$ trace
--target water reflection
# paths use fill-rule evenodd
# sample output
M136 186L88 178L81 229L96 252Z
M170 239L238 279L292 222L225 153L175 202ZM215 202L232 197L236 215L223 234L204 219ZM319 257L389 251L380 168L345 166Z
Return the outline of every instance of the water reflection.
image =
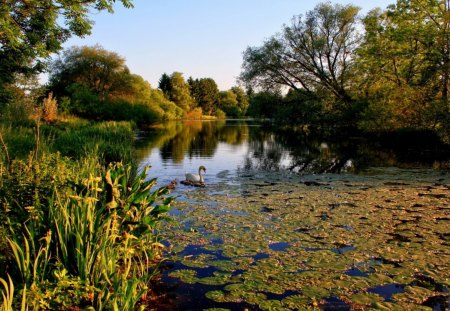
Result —
M404 166L412 163L416 167L420 162L416 158L410 163L400 162L404 157L389 149L382 149L380 145L366 139L352 137L347 139L308 134L300 131L288 130L280 131L273 127L263 126L257 122L240 120L228 121L220 121L202 121L168 122L160 125L146 134L146 137L139 142L137 150L137 160L142 165L165 166L167 170L172 167L196 169L200 163L215 168L215 173L225 170L256 170L273 171L286 170L298 173L330 173L357 172L369 166ZM432 166L432 160L427 163L421 163L420 166Z

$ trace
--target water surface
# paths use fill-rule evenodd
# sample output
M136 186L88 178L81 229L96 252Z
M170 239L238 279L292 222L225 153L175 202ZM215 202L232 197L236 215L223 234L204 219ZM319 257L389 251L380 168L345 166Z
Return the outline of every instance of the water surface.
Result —
M169 309L192 310L219 308L234 310L294 310L317 307L326 310L345 310L375 306L388 309L426 307L442 310L448 307L450 212L450 177L446 171L433 170L434 161L431 151L408 148L403 152L393 148L381 147L380 143L357 137L337 138L307 134L300 131L276 131L256 121L210 121L170 122L151 132L139 141L137 156L140 169L151 164L150 177L158 177L159 186L184 179L185 172L196 172L200 165L206 166L206 188L197 188L178 184L172 193L177 199L171 214L179 224L163 232L169 260L162 276L167 301L161 303Z

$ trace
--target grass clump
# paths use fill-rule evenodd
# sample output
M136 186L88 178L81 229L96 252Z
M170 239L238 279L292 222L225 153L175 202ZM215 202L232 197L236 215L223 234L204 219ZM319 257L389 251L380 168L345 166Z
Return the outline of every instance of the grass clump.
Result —
M4 119L0 126L0 233L4 237L0 242L0 310L53 310L84 309L107 310L134 310L138 304L145 309L145 295L149 291L150 281L156 274L164 246L160 242L159 230L162 223L169 219L166 215L172 201L167 188L154 189L157 179L147 179L147 168L137 176L132 157L135 126L129 122L118 122L112 121L95 123L73 118L54 120L50 123L43 118L19 122Z

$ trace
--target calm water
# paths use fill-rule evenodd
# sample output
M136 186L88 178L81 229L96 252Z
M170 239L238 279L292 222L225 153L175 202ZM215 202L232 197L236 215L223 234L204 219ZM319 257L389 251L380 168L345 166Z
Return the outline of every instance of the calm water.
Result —
M403 146L394 141L383 148L379 143L356 137L338 138L326 138L298 131L290 131L278 132L255 121L229 120L227 121L201 121L169 122L148 134L139 143L137 158L141 169L146 165L152 165L151 175L159 178L159 184L166 184L173 180L183 179L186 172L197 172L200 165L207 166L206 180L213 183L226 175L234 175L238 172L253 171L283 171L300 174L341 173L368 173L372 167L430 168L437 164L436 160L448 160L448 154L425 138L430 144L429 148ZM407 143L400 139L400 144Z
M172 181L183 181L186 172L197 173L199 165L204 165L207 169L205 176L207 187L203 189L178 185L172 194L178 199L189 202L193 196L198 200L209 198L216 193L230 192L231 197L237 193L242 197L251 196L240 184L244 179L261 182L256 176L266 176L275 173L285 176L300 175L305 177L304 185L315 186L324 184L317 176L353 176L364 178L380 174L395 175L400 171L394 167L413 169L413 177L441 181L449 173L433 171L436 176L429 177L428 170L439 163L435 159L448 163L448 157L440 150L429 148L398 147L393 144L382 145L362 138L350 137L344 139L306 134L300 131L278 131L254 121L230 120L228 121L202 121L168 122L142 136L139 141L136 156L141 170L147 165L152 166L149 178L157 177L159 186L167 185ZM221 287L198 284L187 284L168 276L171 271L188 268L179 262L173 261L168 264L162 278L163 283L167 286L162 292L169 293L167 301L162 301L159 310L170 310L174 308L182 310L198 310L215 307L242 310L246 308L253 311L257 308L244 302L238 304L226 303L216 304L205 297L205 293ZM189 244L181 251L180 256L211 256L220 261L231 260L222 255L222 251L211 251L205 247ZM254 256L255 261L274 256L290 250L290 243L283 241L269 244L267 250ZM351 306L332 296L324 300L322 310L349 310ZM391 295L402 291L403 287L393 284L387 286L370 289L388 301ZM182 223L180 230L190 230L191 220L186 221L188 210L182 211L174 208L171 214ZM246 213L218 211L219 202L210 202L211 211L220 216L245 217ZM226 232L222 236L214 234L210 238L209 245L218 245L218 250L228 237ZM345 245L341 248L331 248L331 251L340 255L353 251L355 246ZM197 269L197 277L208 277L218 270L210 268ZM366 273L355 268L348 271L349 276L366 277ZM381 183L389 186L406 185L395 180L387 182L380 176ZM323 249L314 245L301 248L312 253ZM350 206L348 202L341 203L331 202L330 208L338 208L342 205ZM279 299L296 293L287 291L282 295L275 295L271 299ZM262 206L260 212L269 214L273 211L270 207ZM196 230L202 230L203 224L198 222ZM343 226L350 231L355 229L351 226ZM434 310L442 310L437 303ZM306 181L312 177L319 181ZM445 309L445 302L441 305Z

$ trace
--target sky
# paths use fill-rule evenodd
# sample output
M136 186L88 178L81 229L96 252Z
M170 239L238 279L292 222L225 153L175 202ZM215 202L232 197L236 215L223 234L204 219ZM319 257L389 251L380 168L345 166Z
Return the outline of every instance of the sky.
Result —
M284 24L289 24L294 15L304 14L323 1L315 0L306 1L302 0L134 0L134 9L125 9L120 2L116 2L113 14L105 12L95 12L89 18L95 22L91 35L84 38L73 37L64 44L65 49L72 46L91 46L98 44L109 51L115 52L125 58L127 65L132 73L140 75L154 87L158 88L158 81L163 73L182 72L185 78L211 78L215 80L220 90L227 90L237 84L236 80L241 71L243 53L248 46L260 46L264 40L279 32ZM334 0L331 3L350 4L358 6L363 14L376 7L384 8L396 0L352 0L348 1Z

